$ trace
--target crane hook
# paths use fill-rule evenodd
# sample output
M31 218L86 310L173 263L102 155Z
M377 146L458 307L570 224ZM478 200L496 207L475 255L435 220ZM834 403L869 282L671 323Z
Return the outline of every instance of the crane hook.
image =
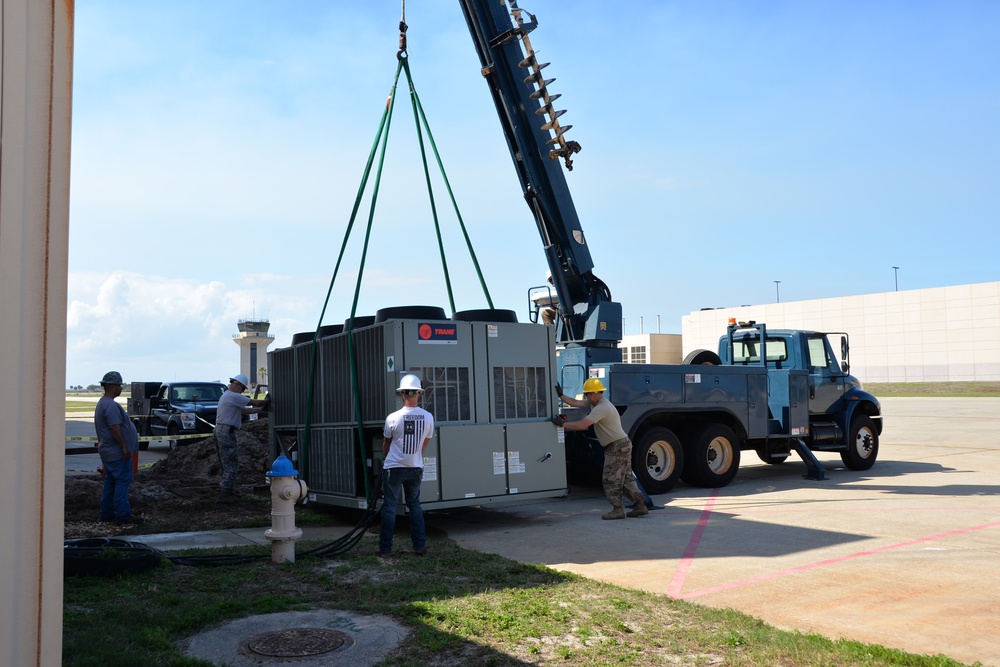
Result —
M397 52L397 59L402 59L408 57L407 51L406 32L408 27L405 21L401 20L399 26L400 31L399 40L399 49Z

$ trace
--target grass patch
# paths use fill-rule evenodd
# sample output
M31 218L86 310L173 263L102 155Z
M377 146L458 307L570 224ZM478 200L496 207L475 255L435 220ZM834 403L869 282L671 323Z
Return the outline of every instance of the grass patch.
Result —
M907 382L887 383L865 382L863 388L877 397L913 397L932 396L955 397L1000 397L1000 382L990 381L971 381L967 382Z
M93 414L97 404L92 401L78 401L66 400L66 413L81 413L85 412Z
M176 566L166 562L154 571L108 579L91 577L67 578L64 591L63 656L65 666L95 667L163 665L190 666L207 664L187 658L175 648L178 641L212 625L250 615L319 608L389 616L413 630L409 639L393 654L378 664L383 667L412 667L428 665L620 665L642 667L659 665L810 666L881 666L952 667L962 664L942 656L918 656L877 646L779 630L735 611L717 610L648 593L624 589L569 574L462 549L444 540L431 540L428 556L421 558L402 554L385 562L373 556L376 536L366 536L354 551L329 559L307 558L279 566L265 560L248 565L217 567ZM267 547L228 549L224 553L268 554ZM300 553L320 544L300 543Z

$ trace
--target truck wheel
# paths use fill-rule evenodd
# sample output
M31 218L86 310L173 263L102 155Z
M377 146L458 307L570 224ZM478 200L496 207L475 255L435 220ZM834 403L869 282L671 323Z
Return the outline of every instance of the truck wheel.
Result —
M171 423L168 427L167 432L168 438L175 438L179 432L179 428L176 423ZM172 439L168 439L168 449L173 450L177 446L179 441Z
M879 437L873 421L867 414L857 414L852 420L847 445L847 449L841 452L841 458L846 467L853 470L869 470L874 464L877 457L879 445Z
M632 460L633 471L647 493L653 495L665 493L671 490L678 480L684 467L683 451L678 438L670 429L663 427L655 427L644 432L633 445Z
M776 465L784 463L790 454L781 454L777 456L767 456L766 449L764 446L756 448L756 452L761 461L770 465Z
M697 431L689 445L685 466L685 481L693 485L716 488L728 485L736 476L740 461L740 452L738 440L734 432L728 426L721 424L710 424Z
M149 445L149 441L144 441L140 440L139 445L139 450L144 451L148 449ZM143 435L140 427L139 420L135 419L137 420L133 420L133 424L135 427L138 434Z

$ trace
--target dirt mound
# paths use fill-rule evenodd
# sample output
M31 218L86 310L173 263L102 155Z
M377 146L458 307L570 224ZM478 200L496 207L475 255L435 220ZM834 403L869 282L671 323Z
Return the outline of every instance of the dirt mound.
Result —
M265 475L273 463L268 444L268 419L246 421L237 434L240 455L236 489L243 495L238 501L229 505L218 503L220 468L214 435L200 442L174 448L167 457L147 469L141 469L130 489L130 500L134 514L143 520L138 526L123 526L99 523L99 504L103 482L99 475L67 476L65 488L65 538L72 538L120 534L124 532L143 533L190 531L268 523L269 519L269 494Z

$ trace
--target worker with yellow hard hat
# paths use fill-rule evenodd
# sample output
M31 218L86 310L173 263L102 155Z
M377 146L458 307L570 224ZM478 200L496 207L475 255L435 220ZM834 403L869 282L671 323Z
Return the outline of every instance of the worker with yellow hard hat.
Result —
M561 385L555 384L556 395L568 405L579 408L590 407L590 413L581 420L564 422L559 416L552 419L553 423L571 431L582 431L592 427L605 452L602 482L605 493L612 506L612 511L602 515L602 519L611 520L648 515L648 508L632 474L631 463L632 444L622 427L620 416L616 408L604 395L606 388L598 378L588 378L583 385L583 400L568 397L564 395ZM635 508L626 514L623 509L623 498L626 494L635 504Z

